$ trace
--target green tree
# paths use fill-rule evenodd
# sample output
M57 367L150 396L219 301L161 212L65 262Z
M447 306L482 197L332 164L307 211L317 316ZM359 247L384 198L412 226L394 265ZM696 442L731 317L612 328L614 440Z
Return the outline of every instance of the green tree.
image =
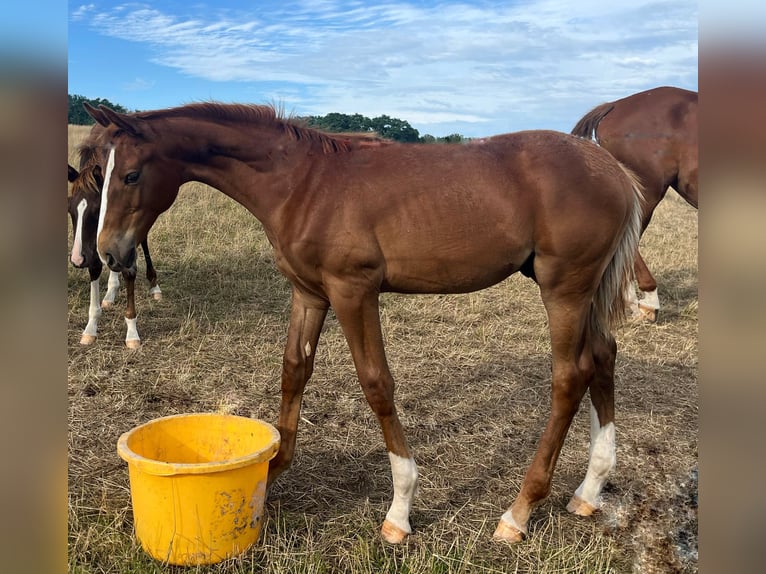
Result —
M419 132L406 121L384 115L371 119L360 114L351 115L333 112L323 116L310 116L304 119L308 126L331 132L375 132L382 137L401 142L419 142Z
M127 113L129 110L118 104L114 104L108 100L100 98L92 99L79 95L68 94L68 123L76 125L91 125L96 122L86 111L83 106L83 103L86 102L95 108L99 105L104 105L118 112Z

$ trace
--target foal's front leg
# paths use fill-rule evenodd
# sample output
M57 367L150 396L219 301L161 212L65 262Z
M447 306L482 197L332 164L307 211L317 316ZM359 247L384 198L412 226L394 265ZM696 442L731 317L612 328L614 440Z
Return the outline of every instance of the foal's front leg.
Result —
M144 254L146 266L146 277L150 284L149 294L156 300L158 301L162 299L162 293L157 280L157 274L150 255L147 240L144 240L141 244Z
M312 299L308 300L294 289L287 339L283 360L281 383L282 394L280 408L279 420L277 427L280 433L280 446L276 455L270 462L267 481L269 486L291 464L294 454L298 423L303 393L307 382L312 374L316 349L321 331L329 306L325 303Z
M128 348L132 349L136 349L140 347L141 343L137 328L137 316L135 308L135 295L134 293L136 270L123 270L123 277L125 281L127 301L125 316L127 331L125 343Z
M107 286L107 291L101 303L101 308L109 308L113 306L120 285L119 272L112 271L110 270Z
M100 294L100 285L99 283L101 271L101 265L89 267L90 287L90 299L88 313L88 321L84 330L81 336L80 345L89 345L95 342L97 337L98 321L102 313L99 302Z
M391 464L394 492L393 500L381 529L381 535L388 542L394 544L401 543L412 531L409 520L409 514L417 489L418 469L410 452L404 432L396 412L394 401L394 382L385 357L378 307L378 294L374 292L348 295L334 298L333 306L350 348L360 383L368 402L380 423Z

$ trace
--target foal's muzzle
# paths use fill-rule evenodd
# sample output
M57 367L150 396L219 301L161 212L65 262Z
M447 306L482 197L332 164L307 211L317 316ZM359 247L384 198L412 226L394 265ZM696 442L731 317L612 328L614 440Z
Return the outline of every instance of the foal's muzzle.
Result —
M125 270L129 270L135 267L137 251L135 247L132 247L123 254L114 253L109 251L105 252L106 262L107 266L113 271L118 272Z

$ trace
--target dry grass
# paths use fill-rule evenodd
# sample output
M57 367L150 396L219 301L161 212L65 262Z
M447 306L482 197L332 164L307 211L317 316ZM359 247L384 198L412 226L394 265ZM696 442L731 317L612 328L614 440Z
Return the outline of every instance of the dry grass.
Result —
M401 416L420 468L421 481L411 518L415 533L402 548L384 545L377 534L392 494L390 468L378 425L363 397L338 323L330 313L318 349L314 378L307 386L295 462L269 492L262 538L250 552L221 565L184 571L297 573L350 572L474 573L509 572L697 572L697 214L671 192L660 206L642 242L645 256L658 279L663 307L658 325L628 325L618 333L617 395L618 465L607 486L605 509L591 520L570 516L563 507L586 471L589 424L587 404L582 406L563 448L550 498L532 515L530 540L512 547L490 540L497 520L516 494L549 411L549 347L544 313L535 285L519 275L482 292L459 296L382 296L382 321ZM233 201L201 184L188 184L149 235L165 299L139 298L137 303L143 347L137 351L126 350L120 298L116 310L103 313L97 344L83 348L77 343L87 318L88 286L85 272L69 268L69 566L71 572L153 572L165 570L146 556L134 541L126 465L115 454L119 434L148 419L181 412L222 411L275 421L279 402L279 373L288 315L289 287L273 266L272 255L259 223ZM148 283L137 281L137 297Z

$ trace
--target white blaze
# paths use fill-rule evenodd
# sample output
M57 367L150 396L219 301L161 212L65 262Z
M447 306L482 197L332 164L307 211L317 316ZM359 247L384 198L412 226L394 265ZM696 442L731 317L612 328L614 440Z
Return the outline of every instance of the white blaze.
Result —
M98 247L98 242L103 226L106 213L108 200L108 190L112 172L114 168L115 160L115 149L112 147L109 154L103 186L102 190L96 241ZM97 247L97 249L99 256L102 262L106 263L105 257Z
M78 266L83 263L82 246L82 230L84 213L87 207L87 201L84 197L77 206L77 214L78 214L73 245L71 255L71 262Z

